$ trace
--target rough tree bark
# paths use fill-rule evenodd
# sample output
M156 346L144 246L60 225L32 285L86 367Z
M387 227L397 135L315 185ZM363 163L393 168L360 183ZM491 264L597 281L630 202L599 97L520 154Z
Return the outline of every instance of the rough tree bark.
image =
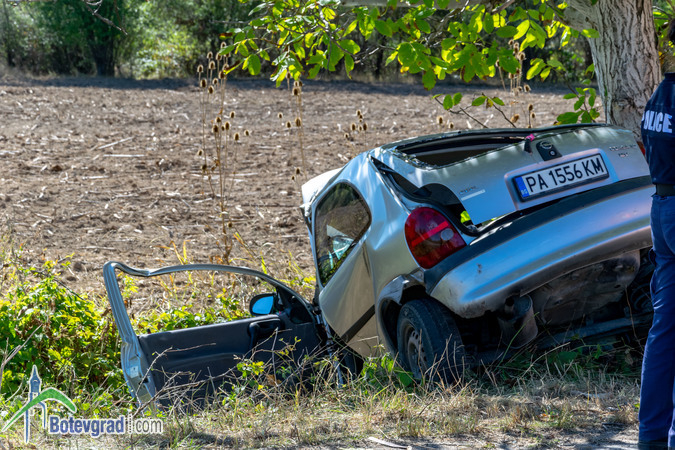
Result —
M589 40L599 87L598 93L602 98L607 122L631 130L639 138L641 119L645 104L661 80L661 76L652 9L652 0L599 0L593 5L590 0L569 0L565 19L570 26L577 29L593 28L599 32L600 37Z

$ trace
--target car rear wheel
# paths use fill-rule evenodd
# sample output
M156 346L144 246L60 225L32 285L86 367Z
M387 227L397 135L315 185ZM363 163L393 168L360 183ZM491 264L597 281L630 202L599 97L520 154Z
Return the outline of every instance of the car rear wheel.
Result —
M414 378L418 380L427 379L454 382L461 377L465 362L465 350L457 327L448 309L433 299L417 299L407 303L402 307L398 320L397 333L399 362L403 368L412 372Z

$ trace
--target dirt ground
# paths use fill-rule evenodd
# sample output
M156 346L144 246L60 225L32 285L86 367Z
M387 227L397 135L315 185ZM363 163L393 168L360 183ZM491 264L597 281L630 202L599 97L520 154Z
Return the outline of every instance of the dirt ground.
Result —
M199 91L194 80L139 81L92 78L67 78L32 80L0 75L0 218L29 258L59 260L72 254L68 281L80 291L101 289L100 266L110 259L149 269L178 261L171 247L187 244L187 253L192 262L207 262L223 255L216 241L222 237L218 219L220 211L202 172L202 117ZM285 270L291 260L310 275L313 270L307 235L298 207L301 203L300 186L305 179L342 165L358 152L399 139L449 130L450 122L457 130L480 126L472 118L450 115L418 85L370 84L351 82L307 82L302 89L302 111L297 109L297 99L286 86L277 89L270 81L228 81L225 99L225 115L233 111L229 165L235 174L226 178L225 194L232 236L237 232L248 249L236 242L231 262L260 268L260 256L274 273ZM527 117L527 106L534 105L534 126L550 125L568 103L550 91L535 91L515 97L503 90L447 85L437 93L464 92L463 106L483 92L517 102L502 109L506 115ZM492 127L507 125L498 111L468 107L472 116ZM302 146L307 164L303 168L296 117L302 115ZM360 111L368 130L351 132L351 124L360 125L356 111ZM207 129L207 152L213 148L213 137ZM206 123L214 119L215 113L206 113ZM242 138L236 143L232 139L237 131Z
M185 242L190 262L207 262L222 257L218 217L220 212L202 173L202 117L199 91L194 80L138 81L92 78L25 79L0 74L0 215L3 233L22 246L25 258L36 264L42 259L60 260L70 256L71 264L65 277L71 288L79 292L103 293L101 267L106 261L115 260L146 269L179 262L172 245L181 250ZM477 128L477 122L465 116L450 115L418 85L307 81L302 88L302 146L307 164L304 169L300 149L300 131L294 124L299 112L296 99L287 87L277 88L269 81L229 80L225 100L225 115L232 111L230 136L240 132L240 141L231 143L229 164L235 173L225 181L230 236L236 232L242 237L233 250L232 263L260 268L262 258L272 275L284 273L292 262L308 275L314 273L307 235L299 210L301 181L337 167L359 152L398 139L448 130L451 121L455 129ZM434 93L464 93L463 107L482 92L507 99L504 115L520 114L519 124L527 125L528 105L533 104L535 126L551 125L558 114L572 107L557 91L539 89L514 97L502 89L445 84ZM564 448L630 448L637 438L635 428L609 428L587 436L563 436ZM470 115L492 127L508 125L499 111L469 107ZM446 443L439 441L403 444L431 448L474 447L485 442ZM519 448L518 441L506 437L498 448ZM357 111L361 112L368 131L358 131ZM208 132L207 149L212 148L212 136ZM363 442L365 447L378 446L371 442ZM207 123L216 115L208 113Z

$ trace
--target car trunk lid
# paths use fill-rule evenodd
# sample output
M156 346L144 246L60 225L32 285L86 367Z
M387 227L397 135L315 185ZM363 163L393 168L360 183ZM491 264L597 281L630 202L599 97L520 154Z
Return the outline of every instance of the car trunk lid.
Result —
M535 130L503 130L473 131L434 136L422 141L404 141L376 150L374 156L417 187L440 184L450 189L457 197L475 225L487 223L493 219L578 193L627 179L648 175L648 166L631 132L610 126L586 125L548 128Z

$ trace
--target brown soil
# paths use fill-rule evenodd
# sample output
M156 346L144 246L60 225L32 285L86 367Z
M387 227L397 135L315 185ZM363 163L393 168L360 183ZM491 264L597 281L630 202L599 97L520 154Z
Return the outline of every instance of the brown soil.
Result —
M202 123L196 82L175 80L149 81L91 78L29 80L4 77L0 83L0 217L34 263L40 258L60 260L72 254L68 280L77 291L101 290L100 266L109 259L147 268L179 262L170 247L187 243L188 256L194 263L218 259L223 253L217 242L222 236L217 218L219 211L201 170ZM275 273L285 270L290 259L310 275L313 270L306 229L299 214L300 186L306 175L294 176L297 167L303 170L297 127L285 128L298 114L295 100L288 88L276 88L270 81L228 81L224 112L235 111L231 133L240 132L242 139L230 147L236 154L227 162L236 172L225 181L231 233L238 232L249 251L237 242L232 255L232 263L260 267L262 257ZM415 85L365 84L350 82L314 82L305 84L302 91L303 144L308 178L342 165L359 152L394 140L447 130L451 120L457 129L479 126L466 116L451 116L424 90ZM513 98L502 90L445 86L444 92L464 92L466 105L482 91L517 102L502 109L508 117L516 112L525 117L528 103L534 104L535 125L550 125L565 106L559 93L532 93ZM470 107L471 115L493 127L507 125L498 111ZM349 132L353 123L358 125L357 110L361 110L368 127L366 132ZM212 148L212 136L208 134L207 149ZM438 116L444 116L444 124L438 125ZM207 122L216 114L208 113Z

